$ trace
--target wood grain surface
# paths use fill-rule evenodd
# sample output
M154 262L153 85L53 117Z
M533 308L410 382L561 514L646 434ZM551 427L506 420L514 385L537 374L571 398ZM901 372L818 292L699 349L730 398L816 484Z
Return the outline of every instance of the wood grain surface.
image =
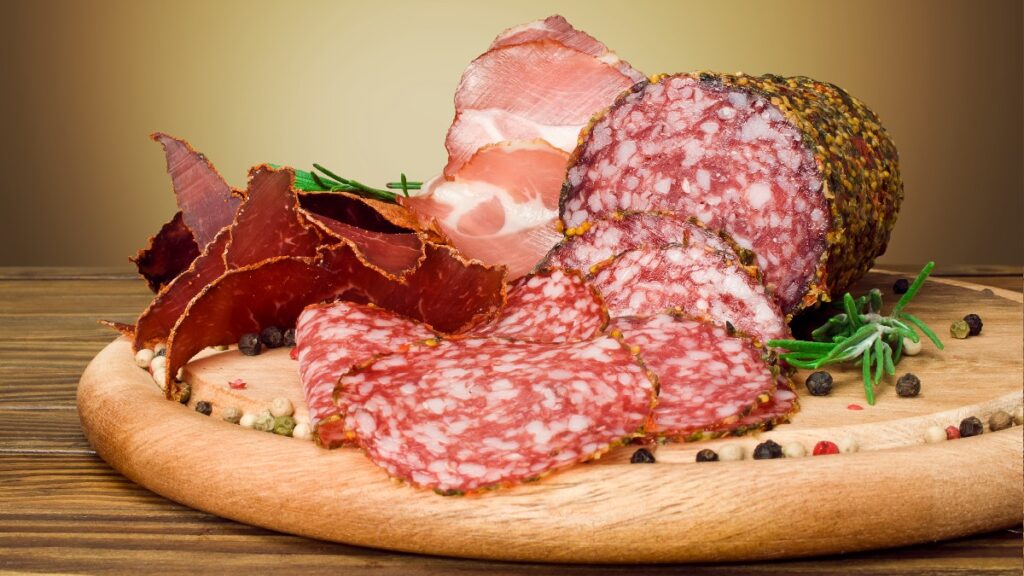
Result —
M130 322L150 299L142 283L119 271L83 269L0 269L0 554L0 572L137 573L143 565L150 572L252 573L275 570L400 574L502 573L633 574L637 569L625 566L558 566L471 561L402 554L310 540L246 526L177 505L135 485L94 456L77 427L78 418L74 410L75 385L86 364L110 339L110 333L93 322L98 316ZM645 567L643 573L729 574L734 573L785 574L855 573L866 574L1020 574L1023 565L1020 527L974 537L921 546L787 562ZM1020 269L987 269L980 272L968 270L974 282L1021 291Z

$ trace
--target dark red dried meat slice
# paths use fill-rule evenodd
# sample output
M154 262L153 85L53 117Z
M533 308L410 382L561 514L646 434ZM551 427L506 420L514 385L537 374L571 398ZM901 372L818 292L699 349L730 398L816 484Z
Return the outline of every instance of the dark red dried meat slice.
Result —
M308 221L300 210L297 196L293 187L294 173L289 169L278 170L264 165L251 169L246 199L239 209L230 229L231 238L224 254L225 263L229 269L239 268L260 262L271 257L282 256L313 257L324 236Z
M387 276L398 278L415 269L425 257L423 238L418 234L410 232L387 233L365 230L325 216L306 213L305 217L314 224L320 226L325 235L335 238L340 241L349 242L358 249L365 262Z
M735 251L737 260L745 262L753 257L744 253L729 240L709 230L697 221L670 213L644 212L618 212L606 218L586 222L580 229L567 230L567 238L550 251L540 266L553 266L580 270L586 273L593 272L595 266L627 250L645 247L660 247L666 244L698 245L726 254Z
M153 133L152 139L160 143L164 148L168 172L171 178L178 205L182 212L184 222L192 232L196 243L200 248L205 247L223 227L230 225L242 200L233 194L226 182L204 155L195 151L187 142L162 133Z
M135 350L152 346L167 339L172 329L194 297L206 286L224 274L226 270L223 255L230 237L229 229L224 229L204 249L203 253L193 261L189 268L161 290L137 320L133 345Z
M491 338L453 340L412 346L406 351L387 356L342 377L337 396L347 424L369 457L393 477L445 493L461 493L526 481L599 455L622 440L641 433L649 418L656 389L643 367L617 339L605 336L572 344L538 344Z
M699 73L658 78L655 82L638 84L591 124L574 156L561 202L561 217L567 229L620 210L670 210L698 218L712 228L726 230L740 245L756 252L767 285L785 312L791 313L841 292L869 269L875 257L883 253L903 197L896 148L874 113L862 103L834 85L804 77L755 76Z
M551 343L573 342L591 338L600 333L608 322L608 315L601 297L584 279L578 272L554 268L521 278L509 288L507 303L495 319L471 331L473 336L497 336L512 339Z
M143 276L152 292L157 292L188 268L194 259L199 256L200 252L191 232L184 222L181 211L175 214L171 221L162 226L158 234L150 239L147 248L140 250L135 257L129 259L137 266L139 274Z
M343 192L300 192L298 195L301 208L308 213L317 216L322 216L369 231L387 233L399 233L419 230L423 231L416 216L400 205L364 198Z
M344 443L345 435L337 406L334 401L334 391L339 378L353 367L377 356L395 351L413 342L434 337L434 333L421 324L378 307L341 301L333 303L309 306L300 314L296 326L296 341L300 375L311 421L316 428L318 444L330 448Z
M647 367L657 376L660 386L659 399L654 411L653 434L660 438L683 440L699 430L735 423L759 405L767 402L776 389L778 369L765 360L763 349L754 345L750 340L729 335L723 327L666 313L644 318L616 318L609 328L621 331L624 341L639 348L641 357Z
M737 262L735 253L723 253L698 244L687 246L672 244L657 248L642 248L628 251L597 267L597 271L588 278L601 293L612 316L642 316L654 314L670 308L677 308L687 315L704 318L723 325L728 321L738 330L763 341L788 337L788 330L782 312L766 292L762 284Z

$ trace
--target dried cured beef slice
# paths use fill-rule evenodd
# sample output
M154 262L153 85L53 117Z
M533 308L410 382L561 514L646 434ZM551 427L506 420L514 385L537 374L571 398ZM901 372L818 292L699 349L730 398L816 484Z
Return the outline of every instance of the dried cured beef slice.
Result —
M551 269L518 279L509 289L507 303L494 320L470 331L473 336L493 336L537 342L556 343L574 342L591 338L599 334L608 322L608 315L601 297L578 272L555 269Z
M583 143L574 154L561 202L561 217L567 230L620 210L668 210L695 216L712 228L725 230L742 246L756 253L768 287L787 314L841 292L864 274L885 248L903 196L896 148L872 111L837 86L805 78L756 77L705 73L662 77L653 83L637 85L591 125Z
M656 314L668 308L677 308L687 315L708 319L721 325L731 324L739 331L757 338L763 342L771 339L788 337L788 329L781 311L760 282L737 262L734 252L723 253L698 244L670 244L659 248L640 248L628 251L596 267L596 271L588 278L603 296L612 317Z
M667 314L660 314L644 318L630 317L615 318L610 328L620 331L625 341L639 348L644 363L656 376L660 385L659 399L654 411L653 436L683 441L703 429L734 424L761 404L767 403L776 389L778 369L765 360L763 349L754 345L750 340L729 335L725 329L708 323Z
M433 221L463 254L491 265L505 265L512 279L528 274L562 236L556 229L558 198L564 176L568 155L542 141L489 145L476 152L451 180L437 178L426 184L424 195L398 199L401 203L426 220Z
M475 152L486 145L511 140L543 139L567 152L575 146L579 133L593 114L608 106L617 95L634 84L634 80L613 66L592 55L547 38L493 48L474 60L465 70L455 95L456 117L446 138L449 161L444 170L445 177L452 178Z
M737 252L738 260L745 263L753 258L732 242L709 230L697 221L670 213L646 212L617 212L608 217L586 222L581 228L567 231L567 237L550 251L540 266L553 266L591 272L595 266L627 250L644 247L659 247L666 244L699 245L724 253Z
M129 259L137 266L139 274L145 278L149 287L153 292L157 292L188 268L194 259L200 255L200 249L196 244L191 232L185 224L180 210L171 220L163 226L156 236L150 238L147 248L140 250L135 257Z
M453 340L414 346L341 377L337 398L349 427L368 456L393 477L448 494L470 492L486 488L516 484L594 457L626 438L641 433L650 416L656 388L639 362L617 339L606 336L571 344L538 344L491 338Z
M167 170L171 178L178 205L182 212L184 221L192 233L199 248L205 247L221 229L230 225L242 200L233 193L224 179L204 155L194 150L187 142L162 133L153 133L150 138L162 145L165 152Z
M340 377L357 364L370 360L379 355L395 351L413 342L434 337L434 333L422 325L381 308L341 301L328 304L313 305L304 309L296 322L296 341L299 372L312 424L316 427L318 444L330 448L341 444L344 437L338 410L333 398L335 387Z

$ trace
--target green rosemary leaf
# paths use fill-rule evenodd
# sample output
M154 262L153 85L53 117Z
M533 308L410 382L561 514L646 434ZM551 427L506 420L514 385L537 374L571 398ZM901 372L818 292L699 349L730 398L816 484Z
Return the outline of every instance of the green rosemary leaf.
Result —
M868 295L870 299L870 307L871 311L877 313L881 313L882 307L882 300L881 291L877 288L873 288L869 291Z
M864 384L866 398L869 405L874 405L874 388L871 379L870 367L871 361L871 348L866 348L863 353L862 368L862 377Z
M906 312L902 312L898 315L902 319L909 321L922 331L933 343L940 350L944 349L944 346L937 336L925 323L915 316Z
M792 352L805 352L826 353L831 351L836 345L835 343L813 342L797 340L771 340L767 343L769 347L782 348Z
M876 383L880 382L883 376L884 368L884 355L883 346L885 346L881 338L874 341L874 351L873 355L875 363L874 374L874 382Z
M923 285L925 281L935 266L934 262L930 261L924 267L907 290L896 304L891 312L891 316L898 316L903 309L914 297Z
M860 316L856 303L853 297L848 293L844 294L843 302L845 311L849 319L851 326L856 329L861 327Z
M892 358L893 365L898 364L902 358L903 346L903 338L898 338L895 345L895 350L893 351Z
M883 348L883 356L885 373L891 376L895 376L895 363L893 359L893 352L891 348L888 344L885 344Z

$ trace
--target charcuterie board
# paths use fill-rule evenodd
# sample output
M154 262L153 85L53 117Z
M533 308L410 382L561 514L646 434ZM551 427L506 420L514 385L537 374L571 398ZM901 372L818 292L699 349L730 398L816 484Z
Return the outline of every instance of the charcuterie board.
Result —
M617 448L603 458L529 484L468 497L446 497L393 482L356 449L323 450L311 442L248 430L165 400L148 373L136 367L128 339L116 339L91 362L79 384L78 405L84 431L99 455L134 482L177 502L237 521L314 538L418 553L522 561L635 563L783 558L881 548L951 538L1021 523L1024 504L1024 430L1022 426L934 444L923 442L926 427L955 425L972 414L986 421L995 410L1013 411L1021 403L1024 384L1024 308L1021 294L948 280L931 279L914 301L914 313L940 331L947 348L941 352L926 344L920 356L905 359L896 369L920 376L923 392L916 398L898 398L891 384L881 386L875 407L865 403L858 368L834 370L835 390L826 398L801 394L802 409L790 423L753 436L657 447L655 465L629 464L634 447ZM185 370L196 395L224 381L226 375L251 382L249 394L301 396L295 363L283 349L254 358L230 351L193 361ZM855 453L772 460L750 460L752 447L768 438L782 444L799 440L809 449L819 440L855 442ZM748 457L741 461L694 463L696 451L726 444L742 445ZM982 335L963 340L952 339L944 328L967 313L978 313L985 321ZM877 286L888 293L896 276L875 270L854 289L857 294Z

